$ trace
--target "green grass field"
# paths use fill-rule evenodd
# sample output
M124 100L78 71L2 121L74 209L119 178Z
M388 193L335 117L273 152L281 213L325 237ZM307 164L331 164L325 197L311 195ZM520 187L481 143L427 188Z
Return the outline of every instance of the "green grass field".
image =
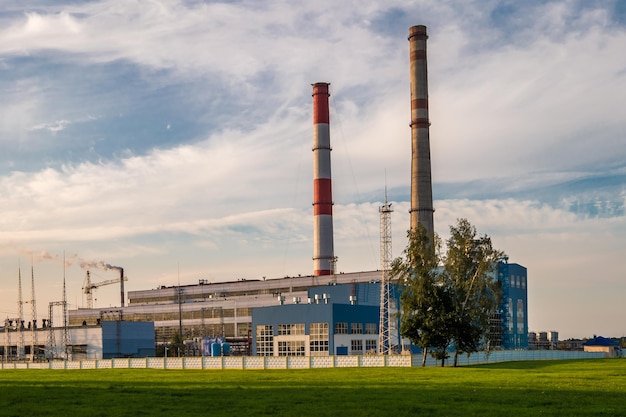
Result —
M626 416L626 359L601 360L513 362L489 365L454 368L357 368L298 370L158 370L145 369L81 370L0 370L0 416L204 416L412 416Z

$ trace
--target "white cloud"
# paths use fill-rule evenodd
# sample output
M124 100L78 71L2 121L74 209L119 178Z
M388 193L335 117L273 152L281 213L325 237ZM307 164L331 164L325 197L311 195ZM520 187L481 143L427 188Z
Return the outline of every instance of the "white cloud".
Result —
M67 125L71 124L71 121L65 120L57 120L56 122L39 124L32 127L30 130L46 130L50 132L54 135L60 131L64 130Z

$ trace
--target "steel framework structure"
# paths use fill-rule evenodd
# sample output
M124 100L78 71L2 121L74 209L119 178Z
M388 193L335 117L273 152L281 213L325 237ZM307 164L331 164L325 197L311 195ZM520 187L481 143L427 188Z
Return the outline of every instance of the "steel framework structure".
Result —
M393 349L392 332L393 323L392 310L392 298L390 282L390 267L392 252L391 225L391 214L393 210L390 203L387 202L386 192L384 205L379 207L380 219L380 244L381 266L380 310L379 331L378 350L379 354L391 354Z

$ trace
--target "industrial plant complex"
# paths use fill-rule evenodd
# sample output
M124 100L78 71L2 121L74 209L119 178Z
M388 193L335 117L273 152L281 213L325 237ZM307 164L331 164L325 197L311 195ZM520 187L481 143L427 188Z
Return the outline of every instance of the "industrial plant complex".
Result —
M312 85L313 109L313 266L311 274L294 277L264 278L215 283L200 279L192 285L178 285L125 293L124 283L127 279L122 268L117 267L120 278L94 283L87 271L83 292L87 298L87 308L69 309L64 290L63 300L48 304L48 318L37 318L35 299L35 278L31 276L32 297L23 297L21 274L19 278L19 310L16 317L6 318L0 332L0 355L4 361L39 361L55 359L68 360L145 357L169 355L190 356L234 355L249 356L317 356L415 353L418 349L400 335L398 314L401 286L390 278L391 250L391 220L392 206L386 199L380 207L380 270L337 274L333 232L333 214L329 96L329 82L317 82ZM434 231L428 103L427 36L426 26L413 26L409 32L410 59L411 117L410 123L412 143L411 166L410 228L415 229L419 223L432 235ZM490 346L496 349L527 349L529 345L528 312L528 275L524 266L503 259L498 263L495 274L504 290L498 312L492 317ZM120 285L120 307L93 308L92 291L102 285ZM32 308L30 316L23 306Z

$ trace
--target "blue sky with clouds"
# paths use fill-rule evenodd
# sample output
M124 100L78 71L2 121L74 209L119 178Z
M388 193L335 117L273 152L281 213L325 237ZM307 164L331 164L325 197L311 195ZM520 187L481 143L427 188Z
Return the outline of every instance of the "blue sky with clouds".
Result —
M18 261L26 271L34 263L41 315L50 301L60 300L63 252L67 261L68 299L74 308L83 306L81 261L101 261L125 267L130 291L182 283L311 274L312 268L312 169L311 82L331 81L331 124L336 252L340 272L378 269L379 209L386 181L394 207L394 255L401 255L408 226L410 132L408 28L416 24L428 25L430 116L436 229L445 239L448 226L463 216L492 237L495 245L529 270L529 318L531 330L558 330L563 337L626 334L620 308L626 289L626 268L621 261L626 247L626 28L626 1L591 1L403 0L346 2L238 1L230 2L159 0L46 1L2 2L0 12L0 314L16 315ZM96 295L98 307L118 303L116 290L102 287ZM111 271L93 271L96 278L111 279ZM30 281L22 289L30 295Z

